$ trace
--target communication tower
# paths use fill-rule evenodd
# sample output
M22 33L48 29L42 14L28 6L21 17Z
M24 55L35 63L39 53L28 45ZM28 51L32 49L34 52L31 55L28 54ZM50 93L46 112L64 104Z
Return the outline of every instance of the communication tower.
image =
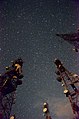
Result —
M16 94L15 96L16 92L17 86L22 84L22 80L21 80L23 77L22 70L23 62L21 58L18 59L12 62L12 65L10 67L6 67L6 71L5 73L0 75L0 119L10 119L11 109L12 109L12 105L16 103L15 102Z
M74 119L79 119L79 76L78 75L67 70L63 65L59 59L55 59L54 63L55 63L57 70L55 73L57 74L57 79L60 83L61 82L62 85L64 89L64 93L67 98L68 96L71 105L74 116Z

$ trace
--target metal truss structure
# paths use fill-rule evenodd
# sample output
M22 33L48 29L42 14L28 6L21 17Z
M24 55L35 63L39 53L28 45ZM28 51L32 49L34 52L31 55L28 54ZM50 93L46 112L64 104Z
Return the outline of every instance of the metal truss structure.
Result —
M12 62L12 66L10 67L6 67L6 72L4 74L0 75L0 119L10 119L11 109L12 109L12 105L15 104L16 94L16 92L17 86L22 84L22 82L21 78L23 78L22 69L23 62L21 58L19 59L18 59Z
M12 92L12 93L5 95L6 96L0 95L1 99L0 97L0 115L1 115L0 119L9 119L12 107L12 106L15 102L14 103L15 99L15 92Z
M61 82L64 89L64 93L67 98L68 96L71 105L74 116L74 119L79 119L79 76L78 75L67 70L63 65L59 59L55 59L54 63L55 63L57 70L55 73L56 73L58 77L57 78L58 81Z
M52 119L50 115L49 108L48 107L48 103L46 101L43 105L43 111L45 118L46 119Z

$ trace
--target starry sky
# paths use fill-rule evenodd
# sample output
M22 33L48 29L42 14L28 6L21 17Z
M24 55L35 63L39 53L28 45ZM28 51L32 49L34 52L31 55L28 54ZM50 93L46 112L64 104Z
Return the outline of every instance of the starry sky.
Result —
M47 101L49 104L49 108L51 116L54 119L72 119L72 112L68 99L64 97L63 91L63 87L62 89L61 84L56 81L56 77L55 72L56 68L53 62L55 58L58 58L63 62L67 69L76 73L79 74L79 64L78 62L79 56L78 52L77 54L72 50L73 46L55 35L57 33L63 33L76 32L78 27L79 27L79 1L77 0L0 0L0 57L0 72L4 72L5 66L10 64L10 61L20 57L24 60L23 73L24 73L23 84L17 88L16 95L16 104L13 106L12 110L12 114L16 114L17 118L18 119L45 119L45 118L42 111L43 103Z

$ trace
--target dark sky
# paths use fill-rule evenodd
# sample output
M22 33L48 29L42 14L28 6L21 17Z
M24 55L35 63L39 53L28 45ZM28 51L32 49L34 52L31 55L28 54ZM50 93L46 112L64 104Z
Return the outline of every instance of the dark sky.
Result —
M68 99L66 98L65 97L63 93L63 89L59 83L54 79L56 79L55 70L55 66L53 62L55 58L59 58L70 71L75 71L77 74L79 71L79 66L78 62L79 54L75 54L73 50L72 52L73 46L62 40L55 35L57 33L63 33L76 32L78 27L79 27L79 4L78 0L4 0L0 1L0 55L1 53L0 62L0 72L3 72L5 66L10 64L10 61L20 57L24 60L24 65L23 70L24 72L23 85L18 87L16 94L16 103L13 107L12 113L16 113L17 119L45 119L42 112L42 107L44 102L46 101L49 103L50 113L53 119L71 119L72 117L72 112Z

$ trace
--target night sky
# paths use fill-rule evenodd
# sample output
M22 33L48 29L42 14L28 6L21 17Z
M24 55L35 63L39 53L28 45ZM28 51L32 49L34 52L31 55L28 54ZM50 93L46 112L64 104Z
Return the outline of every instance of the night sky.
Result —
M15 60L16 58L20 57L24 60L23 73L24 73L23 84L17 88L16 95L16 103L13 107L12 110L12 114L16 114L17 119L46 119L44 118L42 110L43 104L46 100L49 104L49 108L51 116L54 119L72 119L72 111L68 100L63 93L63 88L62 88L60 83L56 81L56 77L55 72L56 68L53 62L55 58L58 58L63 62L67 69L76 73L79 74L79 65L78 61L79 57L79 53L75 53L72 49L73 49L73 46L55 35L57 33L63 33L76 32L78 27L79 27L79 4L78 0L0 0L0 72L4 72L5 66L9 65L11 60Z

